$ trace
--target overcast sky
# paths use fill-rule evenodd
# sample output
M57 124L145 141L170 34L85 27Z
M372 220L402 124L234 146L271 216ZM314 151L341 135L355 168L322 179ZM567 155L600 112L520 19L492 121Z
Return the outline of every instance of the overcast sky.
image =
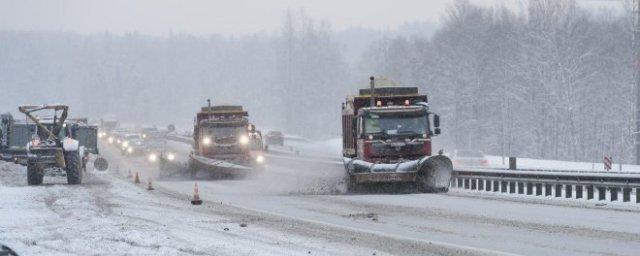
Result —
M445 14L446 7L454 0L207 0L0 0L0 30L43 30L66 31L86 34L106 32L121 33L136 31L144 34L163 35L170 32L203 35L218 33L229 35L238 35L273 31L280 26L284 9L303 9L314 18L328 21L337 30L355 26L379 29L393 29L405 22L420 21L426 20L436 22ZM519 8L521 0L471 0L471 2L487 6L504 5L515 9ZM591 6L594 1L586 0Z

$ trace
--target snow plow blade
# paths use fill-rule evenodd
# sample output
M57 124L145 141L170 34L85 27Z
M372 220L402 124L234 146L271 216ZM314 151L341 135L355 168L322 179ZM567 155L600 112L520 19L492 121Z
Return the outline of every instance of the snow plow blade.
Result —
M253 168L245 166L232 163L226 161L218 160L200 156L195 155L191 155L192 159L200 166L208 168L224 168L233 169L246 170L250 170Z
M393 164L378 164L356 159L344 158L344 164L349 176L350 182L355 184L370 183L393 182L412 182L416 183L418 190L422 192L444 192L448 191L453 170L452 163L448 157L441 155L429 156L416 160L407 161Z

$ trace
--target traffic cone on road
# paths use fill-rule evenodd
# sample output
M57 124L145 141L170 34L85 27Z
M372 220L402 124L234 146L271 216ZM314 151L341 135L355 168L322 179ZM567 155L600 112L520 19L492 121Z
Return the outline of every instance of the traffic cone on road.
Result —
M193 199L191 200L191 204L194 205L201 205L202 203L202 201L199 196L199 192L197 183L195 183L194 188Z
M134 183L136 184L140 184L140 181L138 172L135 173Z
M149 178L148 183L147 190L154 190L153 185L152 187L152 182L151 178Z

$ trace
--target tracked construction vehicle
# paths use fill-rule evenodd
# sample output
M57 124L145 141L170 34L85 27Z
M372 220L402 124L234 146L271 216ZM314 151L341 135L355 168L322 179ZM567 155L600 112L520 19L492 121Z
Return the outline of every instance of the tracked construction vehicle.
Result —
M413 185L421 192L444 192L448 190L452 173L452 163L448 157L441 155L432 156L431 140L433 136L440 134L439 121L439 116L429 111L427 95L419 94L417 87L397 87L375 88L375 79L371 76L371 87L367 89L361 89L359 95L347 98L342 105L343 159L346 172L346 184L348 190L353 191L363 184L402 183Z
M35 125L35 131L31 135L31 139L26 145L28 185L37 185L42 184L45 172L65 172L68 184L80 184L88 161L90 153L98 154L97 141L97 127L88 125L85 120L67 120L68 106L62 105L46 105L42 106L19 106L19 111L25 114L30 122ZM99 170L104 170L108 167L105 159L98 157L93 165ZM49 118L44 118L34 114L45 110L53 111L53 116Z
M241 106L224 105L212 106L208 99L208 105L202 108L196 117L194 127L194 143L192 153L190 154L189 167L192 178L196 178L199 171L205 171L211 173L214 177L243 176L250 173L253 169L259 169L262 165L264 161L264 157L255 150L255 139L257 134L254 126L249 124L247 111L243 110ZM260 141L260 148L262 144Z

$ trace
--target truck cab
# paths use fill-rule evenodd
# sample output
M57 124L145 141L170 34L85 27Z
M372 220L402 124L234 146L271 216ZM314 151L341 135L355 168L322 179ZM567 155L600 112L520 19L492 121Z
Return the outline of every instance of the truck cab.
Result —
M245 164L250 162L251 141L249 137L247 112L243 110L241 106L222 105L218 106L203 107L197 116L194 128L194 149L198 155L210 158L228 161L239 164Z
M431 137L440 133L439 124L439 116L430 112L427 101L427 95L419 94L417 87L374 88L374 95L373 100L369 89L363 89L358 96L347 99L343 106L343 157L356 158L375 163L395 163L407 160L415 160L432 154Z

